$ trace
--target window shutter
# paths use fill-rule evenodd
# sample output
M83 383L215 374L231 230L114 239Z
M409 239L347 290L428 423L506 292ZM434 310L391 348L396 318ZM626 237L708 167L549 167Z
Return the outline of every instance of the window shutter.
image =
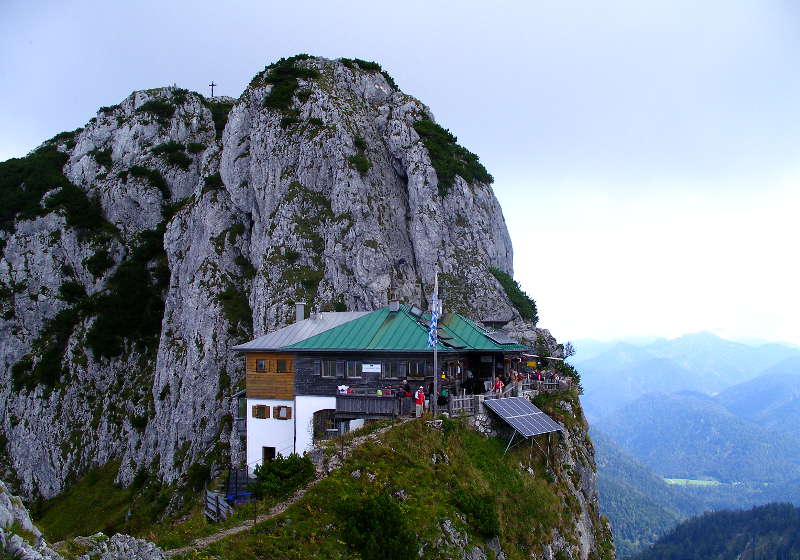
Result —
M288 406L273 406L273 418L283 420L288 420L292 418L292 407Z

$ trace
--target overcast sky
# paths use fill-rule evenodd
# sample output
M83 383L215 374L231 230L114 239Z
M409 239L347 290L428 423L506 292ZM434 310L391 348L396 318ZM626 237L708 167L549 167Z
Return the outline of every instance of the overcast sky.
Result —
M0 160L22 155L53 134L82 126L100 106L116 104L134 90L173 84L206 93L211 79L220 85L216 93L238 97L254 74L279 57L305 52L328 57L355 57L379 61L404 91L421 99L466 147L477 153L495 178L494 189L502 204L515 249L515 276L538 303L542 325L562 339L679 334L707 329L727 337L752 337L800 343L800 261L797 244L800 239L800 3L787 0L543 2L306 2L169 1L107 2L0 0Z

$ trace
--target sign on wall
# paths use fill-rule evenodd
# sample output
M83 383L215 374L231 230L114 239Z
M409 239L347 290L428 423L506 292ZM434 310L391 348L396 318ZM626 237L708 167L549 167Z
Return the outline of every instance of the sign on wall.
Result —
M362 373L381 373L382 369L382 363L362 363Z

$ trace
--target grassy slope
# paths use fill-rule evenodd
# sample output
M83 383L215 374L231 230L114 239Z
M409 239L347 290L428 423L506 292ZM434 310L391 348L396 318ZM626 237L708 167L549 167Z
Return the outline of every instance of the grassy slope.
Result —
M158 484L144 482L136 487L124 488L114 484L119 465L115 463L111 463L88 473L61 495L34 507L35 522L51 542L82 535L90 535L100 531L110 534L117 532L138 534L156 525L160 514L166 506L172 493L172 489Z
M569 473L547 474L542 453L527 446L517 448L503 458L504 440L484 437L456 422L447 433L439 432L417 420L399 426L356 449L341 468L308 492L302 500L280 515L245 532L213 544L207 549L189 554L189 558L249 559L262 558L356 558L345 543L341 528L343 521L338 504L352 497L374 495L383 491L394 493L401 490L407 495L401 506L406 520L425 546L425 558L445 558L451 556L446 545L431 545L442 535L440 524L447 518L475 544L484 545L485 538L478 536L473 520L459 511L453 502L453 492L459 488L484 495L487 501L496 503L501 529L500 541L508 559L530 558L532 553L540 553L543 545L551 540L554 527L571 542L577 542L572 517L577 511L577 501L566 489L565 479ZM611 559L610 543L602 554ZM524 467L533 467L533 477ZM361 477L353 477L354 471L360 471Z
M567 479L575 474L556 465L553 472L546 468L543 454L537 447L521 446L503 457L506 440L485 437L455 421L445 433L426 426L422 421L412 421L398 426L353 450L343 467L315 486L304 498L281 515L252 529L188 556L199 558L214 556L221 559L276 558L358 558L344 543L340 505L348 497L373 496L385 490L391 493L402 490L407 497L401 504L404 517L426 547L426 558L448 557L447 545L431 546L442 534L440 523L448 519L476 545L485 545L486 537L479 534L476 521L456 507L453 492L460 488L495 504L501 527L500 541L508 559L527 558L552 539L553 528L575 545L577 541L572 518L580 512L577 500L567 488ZM44 504L36 521L50 541L97 532L125 532L150 539L165 548L176 548L252 516L251 504L237 510L235 518L223 525L209 524L201 513L199 500L177 519L163 520L160 515L173 489L146 482L138 488L126 489L112 485L118 465L110 464L85 476L61 496ZM537 405L570 428L573 439L582 437L585 427L576 394L537 398ZM601 557L611 558L610 541L593 509L596 536L607 541ZM571 403L574 415L557 406L564 397ZM260 514L274 503L272 499L257 506ZM351 475L356 469L362 473L358 479ZM540 438L539 445L546 446L546 439Z

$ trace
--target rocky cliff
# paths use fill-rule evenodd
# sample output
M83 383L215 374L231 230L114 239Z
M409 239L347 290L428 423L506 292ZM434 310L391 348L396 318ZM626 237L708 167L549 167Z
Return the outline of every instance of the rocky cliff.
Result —
M429 297L436 269L448 294L448 306L479 319L510 319L517 330L531 331L499 280L512 275L512 248L500 208L490 186L491 177L476 158L436 123L428 107L402 92L375 63L298 56L274 63L257 74L239 99L211 98L177 88L136 91L116 106L101 108L84 128L54 137L28 156L0 164L0 447L1 472L25 498L55 496L79 473L112 460L120 462L119 481L126 484L145 469L168 483L177 481L194 464L220 463L237 450L227 397L242 383L243 367L230 346L291 321L293 301L301 300L324 310L370 310L386 303L390 294L420 304Z

